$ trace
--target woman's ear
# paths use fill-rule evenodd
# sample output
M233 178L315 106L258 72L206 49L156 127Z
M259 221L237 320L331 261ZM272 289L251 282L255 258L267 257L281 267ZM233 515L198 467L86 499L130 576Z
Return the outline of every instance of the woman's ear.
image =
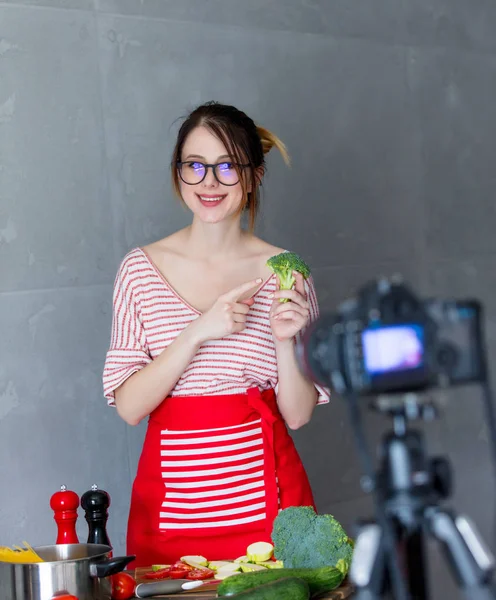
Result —
M265 171L264 167L260 166L254 170L255 185L257 186L257 187L261 185ZM247 191L248 193L252 193L253 189L251 177L250 177L248 182Z
M260 186L262 182L264 174L265 174L265 170L263 166L262 166L255 168L255 177L257 185L258 186Z

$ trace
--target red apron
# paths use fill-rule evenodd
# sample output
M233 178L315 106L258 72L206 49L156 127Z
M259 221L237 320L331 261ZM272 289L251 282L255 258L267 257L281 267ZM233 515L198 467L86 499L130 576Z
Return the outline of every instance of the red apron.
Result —
M132 494L127 537L127 553L137 555L133 568L155 564L170 564L185 555L203 555L210 560L233 559L245 554L247 545L256 541L270 541L273 521L279 510L290 506L315 505L305 470L277 406L274 390L261 392L255 387L244 394L184 397L169 397L151 414Z

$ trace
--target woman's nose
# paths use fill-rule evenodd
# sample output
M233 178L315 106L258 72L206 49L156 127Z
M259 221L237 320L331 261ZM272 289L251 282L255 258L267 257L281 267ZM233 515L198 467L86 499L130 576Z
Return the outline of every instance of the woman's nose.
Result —
M202 183L205 187L216 187L218 183L216 179L214 174L213 167L209 167L208 166L207 171L205 178Z

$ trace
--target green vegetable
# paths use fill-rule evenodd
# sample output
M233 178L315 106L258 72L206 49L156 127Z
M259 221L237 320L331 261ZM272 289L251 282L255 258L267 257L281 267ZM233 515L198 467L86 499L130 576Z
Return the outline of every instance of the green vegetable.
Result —
M302 274L306 280L310 275L310 267L304 262L302 258L295 253L289 252L283 252L268 259L267 266L279 277L280 283L280 289L284 290L288 290L292 289L295 282L294 271ZM289 298L281 298L279 302L288 302Z
M308 584L310 592L312 596L333 590L340 586L344 578L344 574L337 568L333 567L324 567L316 569L291 569L283 568L233 575L222 581L217 590L218 597L233 595L269 582L295 577L304 581ZM280 598L286 598L281 595Z
M334 566L341 570L343 575L347 574L351 563L353 548L346 533L341 525L332 515L327 514L317 515L312 507L307 506L303 507L289 507L281 511L274 520L272 538L275 547L274 554L277 559L282 561L285 568L315 568L327 566Z
M308 600L310 597L309 585L302 579L291 577L265 583L257 584L253 585L249 588L243 588L244 591L240 590L231 594L220 594L220 587L226 584L228 579L221 583L218 590L218 596L227 595L236 600ZM250 575L242 575L244 579ZM253 573L252 575L259 575L259 573ZM234 578L240 576L232 576Z

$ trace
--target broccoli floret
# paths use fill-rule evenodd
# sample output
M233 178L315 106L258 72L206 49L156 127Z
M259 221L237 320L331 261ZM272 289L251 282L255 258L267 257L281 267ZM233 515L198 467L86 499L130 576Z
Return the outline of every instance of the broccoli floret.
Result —
M351 564L353 549L351 541L341 525L332 515L327 514L317 515L312 507L306 506L304 507L290 507L281 511L274 521L272 535L275 557L283 562L285 568L316 568L326 566L334 566L338 568L346 575Z
M300 256L292 252L283 252L268 259L267 266L279 277L280 283L280 289L287 290L292 289L296 280L294 276L294 271L301 273L306 280L310 274L310 269ZM288 302L289 298L281 298L280 302Z

